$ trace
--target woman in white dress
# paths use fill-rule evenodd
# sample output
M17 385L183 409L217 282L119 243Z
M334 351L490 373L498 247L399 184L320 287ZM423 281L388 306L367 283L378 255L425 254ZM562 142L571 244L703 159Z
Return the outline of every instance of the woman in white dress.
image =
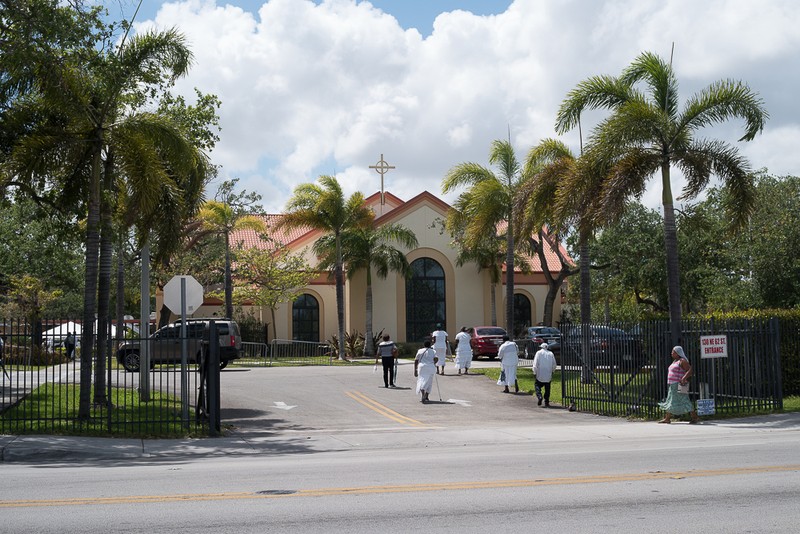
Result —
M455 363L458 371L458 375L461 375L463 369L464 375L468 374L468 370L471 366L473 355L472 349L470 344L471 338L471 330L466 327L462 327L461 331L454 337L457 343L456 352Z
M443 330L441 324L437 324L436 329L431 335L433 342L432 346L435 351L438 360L436 364L436 371L443 376L445 373L446 357L450 351L449 349L448 336L447 332Z
M421 395L421 402L426 403L430 402L428 396L432 389L434 375L436 374L436 365L437 361L436 352L431 347L431 342L426 340L423 348L419 349L416 355L414 365L414 375L417 379L416 392Z
M509 387L512 383L517 393L519 389L517 378L518 354L518 347L515 342L509 340L507 335L503 337L503 343L498 350L498 357L501 362L502 375L497 384L504 386L504 392L509 393Z

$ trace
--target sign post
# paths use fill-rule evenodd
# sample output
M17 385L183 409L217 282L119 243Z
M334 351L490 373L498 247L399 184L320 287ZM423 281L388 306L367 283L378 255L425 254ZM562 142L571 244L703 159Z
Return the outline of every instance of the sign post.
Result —
M712 369L711 378L711 391L715 392L715 374L716 358L728 358L728 342L727 335L708 335L704 336L700 336L701 359L712 359L711 365ZM709 394L709 398L699 399L697 405L698 415L713 415L715 412L715 399Z
M188 410L188 387L188 335L186 322L188 309L190 316L203 304L203 288L196 279L191 276L178 275L172 278L164 287L164 303L172 312L180 313L181 319L181 326L180 330L181 340L181 394L182 416L184 425L188 426L189 419Z

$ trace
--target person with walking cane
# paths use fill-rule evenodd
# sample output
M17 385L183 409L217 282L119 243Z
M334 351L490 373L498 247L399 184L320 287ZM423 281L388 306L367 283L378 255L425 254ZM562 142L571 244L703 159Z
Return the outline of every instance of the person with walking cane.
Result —
M416 389L416 393L421 394L421 403L429 403L429 395L432 389L434 375L436 374L436 367L438 360L435 350L431 348L431 340L425 340L423 348L419 349L415 357L414 366L414 375L417 379Z

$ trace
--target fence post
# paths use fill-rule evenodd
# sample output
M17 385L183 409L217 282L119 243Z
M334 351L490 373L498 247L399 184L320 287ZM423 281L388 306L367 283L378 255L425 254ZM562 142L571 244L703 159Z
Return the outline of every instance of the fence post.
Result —
M209 435L213 437L218 436L221 429L220 412L220 368L219 345L219 337L215 321L209 321L209 353L207 373L208 387L208 399L207 403L209 418Z
M772 361L772 366L775 377L775 389L774 394L777 401L777 409L783 410L782 375L780 351L780 345L781 339L780 324L777 317L772 317L769 321L769 327L771 343L770 350L770 354Z

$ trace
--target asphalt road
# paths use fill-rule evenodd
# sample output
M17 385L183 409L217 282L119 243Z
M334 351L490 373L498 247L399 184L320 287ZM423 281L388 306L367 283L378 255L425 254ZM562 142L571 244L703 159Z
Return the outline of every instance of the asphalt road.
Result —
M401 370L400 390L383 389L381 377L367 368L286 368L223 371L223 420L235 426L226 437L212 440L79 440L68 444L83 451L65 451L65 456L16 456L17 460L0 466L4 484L0 485L1 532L149 532L234 533L289 532L316 533L433 532L482 533L495 530L574 532L796 532L800 514L796 496L800 495L800 418L795 414L665 425L538 408L530 395L506 395L486 377L438 377L444 403L420 404L411 387L411 367ZM13 439L16 448L48 444L46 437Z

